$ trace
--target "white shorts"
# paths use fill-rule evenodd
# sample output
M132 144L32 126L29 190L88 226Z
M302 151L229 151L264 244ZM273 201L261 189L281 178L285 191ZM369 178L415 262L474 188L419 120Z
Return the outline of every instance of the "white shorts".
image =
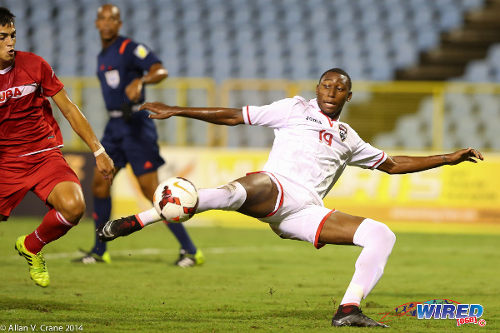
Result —
M279 192L274 211L267 216L258 220L260 220L269 224L272 230L282 238L307 241L311 243L318 249L325 245L318 242L319 235L325 222L330 215L335 211L324 207L323 203L309 193L301 186L281 176L264 171L263 172L268 175L278 188Z

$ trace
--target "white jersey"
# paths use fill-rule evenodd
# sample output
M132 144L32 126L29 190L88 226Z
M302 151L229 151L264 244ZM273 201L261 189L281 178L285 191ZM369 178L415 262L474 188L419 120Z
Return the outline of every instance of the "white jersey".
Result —
M363 141L359 136L348 124L333 120L321 111L315 99L308 101L302 97L296 96L292 98L284 99L265 106L246 106L242 108L244 121L248 125L266 126L274 129L275 139L267 162L263 170L282 176L303 187L316 198L317 203L322 205L322 199L330 190L341 175L347 164L364 168L374 169L384 162L387 156L384 152Z

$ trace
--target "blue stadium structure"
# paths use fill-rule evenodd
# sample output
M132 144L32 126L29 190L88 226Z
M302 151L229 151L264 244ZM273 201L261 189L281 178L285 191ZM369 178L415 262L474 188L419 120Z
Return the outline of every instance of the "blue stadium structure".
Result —
M396 70L415 63L420 53L437 45L440 33L459 26L465 12L481 5L483 0L413 0L409 1L389 0L254 0L156 0L146 1L117 0L112 2L122 9L123 33L145 43L157 51L173 76L214 77L219 81L229 78L274 78L301 79L316 78L322 69L334 66L346 68L355 80L392 80ZM42 6L35 0L1 0L0 5L9 7L23 24L19 25L19 49L30 50L44 57L61 76L93 76L95 72L95 54L101 49L97 33L93 27L97 8L103 1L46 0Z

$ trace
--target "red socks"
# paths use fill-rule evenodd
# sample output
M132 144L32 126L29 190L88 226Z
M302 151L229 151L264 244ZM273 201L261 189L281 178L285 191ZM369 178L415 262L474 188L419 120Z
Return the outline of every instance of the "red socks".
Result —
M65 219L61 213L52 208L44 217L41 224L37 228L37 229L26 237L25 242L25 247L31 252L35 254L39 252L43 247L45 245L59 238L68 232L74 225Z

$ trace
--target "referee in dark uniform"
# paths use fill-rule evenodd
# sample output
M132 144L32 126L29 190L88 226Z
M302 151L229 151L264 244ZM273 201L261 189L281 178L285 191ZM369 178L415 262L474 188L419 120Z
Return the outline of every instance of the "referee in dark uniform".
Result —
M165 163L159 153L155 124L148 117L147 111L138 111L139 107L144 101L144 85L161 82L168 74L158 57L147 47L119 34L122 23L119 8L111 4L106 4L98 8L96 23L102 41L102 50L99 54L97 72L109 117L101 142L109 156L113 159L116 173L129 162L145 197L152 201L154 192L158 184L157 169ZM109 220L111 209L110 185L96 169L94 175L92 188L94 197L94 218L96 229ZM203 254L194 245L182 224L175 223L167 225L181 245L180 255L175 264L182 267L196 266L204 262ZM95 237L95 246L86 255L78 260L84 263L110 262L111 258L106 250L106 244Z

